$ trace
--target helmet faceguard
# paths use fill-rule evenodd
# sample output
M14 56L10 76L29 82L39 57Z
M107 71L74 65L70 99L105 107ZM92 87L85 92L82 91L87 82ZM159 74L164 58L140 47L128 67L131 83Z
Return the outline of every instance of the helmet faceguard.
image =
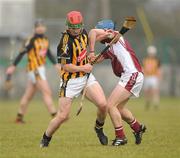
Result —
M66 20L66 24L68 27L69 28L79 29L83 27L83 18L81 13L77 11L72 11L68 13L67 16Z

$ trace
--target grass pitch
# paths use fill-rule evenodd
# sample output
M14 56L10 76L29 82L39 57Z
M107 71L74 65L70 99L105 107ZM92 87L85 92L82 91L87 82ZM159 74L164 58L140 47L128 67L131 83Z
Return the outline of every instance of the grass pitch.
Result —
M84 102L85 105L82 111L78 117L75 116L78 108L78 99L73 104L70 120L61 127L54 135L48 149L43 149L39 148L39 143L43 133L47 126L51 118L48 113L41 100L34 100L30 103L27 115L25 117L26 124L22 125L13 123L15 118L19 102L14 100L0 101L0 158L74 158L114 158L118 157L125 158L179 158L180 156L180 103L180 99L176 98L163 98L159 110L150 109L149 111L145 111L143 106L144 102L143 99L133 99L129 102L128 107L133 113L139 121L147 125L147 132L144 134L142 144L138 145L134 145L134 138L131 130L128 125L124 123L125 127L125 131L128 139L128 145L117 147L111 147L111 140L114 139L114 131L109 116L107 119L105 126L105 131L109 138L109 146L101 146L93 129L96 116L96 109L94 105L87 101Z

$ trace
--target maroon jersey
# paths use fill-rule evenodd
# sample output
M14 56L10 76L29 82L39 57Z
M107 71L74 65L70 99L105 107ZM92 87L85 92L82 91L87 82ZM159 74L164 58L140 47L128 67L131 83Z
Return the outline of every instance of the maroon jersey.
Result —
M127 73L142 72L142 69L140 64L135 54L135 53L131 47L127 40L125 40L121 37L119 41L111 47L110 48L107 52L103 54L103 56L105 59L109 59L111 60L111 64L113 69L113 71L115 75L120 77L122 74L123 73Z

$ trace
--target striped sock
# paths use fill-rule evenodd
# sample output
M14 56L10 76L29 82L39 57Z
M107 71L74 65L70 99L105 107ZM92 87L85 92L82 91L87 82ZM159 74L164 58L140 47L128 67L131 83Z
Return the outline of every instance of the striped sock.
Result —
M121 127L115 127L115 133L116 137L121 138L125 138L124 129L123 131L123 126L119 126Z
M140 130L141 125L140 124L135 118L133 121L129 123L129 124L131 128L131 130L132 128L134 132L139 132Z
M51 140L52 136L48 136L47 137L46 132L44 132L43 137L43 139L45 139L49 141Z

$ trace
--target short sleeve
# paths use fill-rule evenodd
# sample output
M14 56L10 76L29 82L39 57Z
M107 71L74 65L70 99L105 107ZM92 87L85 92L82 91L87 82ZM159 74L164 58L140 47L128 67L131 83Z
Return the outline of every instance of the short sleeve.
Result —
M65 33L62 35L62 37L59 44L57 48L57 55L58 63L63 64L67 64L71 63L71 56L70 54L71 50L71 46L69 40L69 35Z

